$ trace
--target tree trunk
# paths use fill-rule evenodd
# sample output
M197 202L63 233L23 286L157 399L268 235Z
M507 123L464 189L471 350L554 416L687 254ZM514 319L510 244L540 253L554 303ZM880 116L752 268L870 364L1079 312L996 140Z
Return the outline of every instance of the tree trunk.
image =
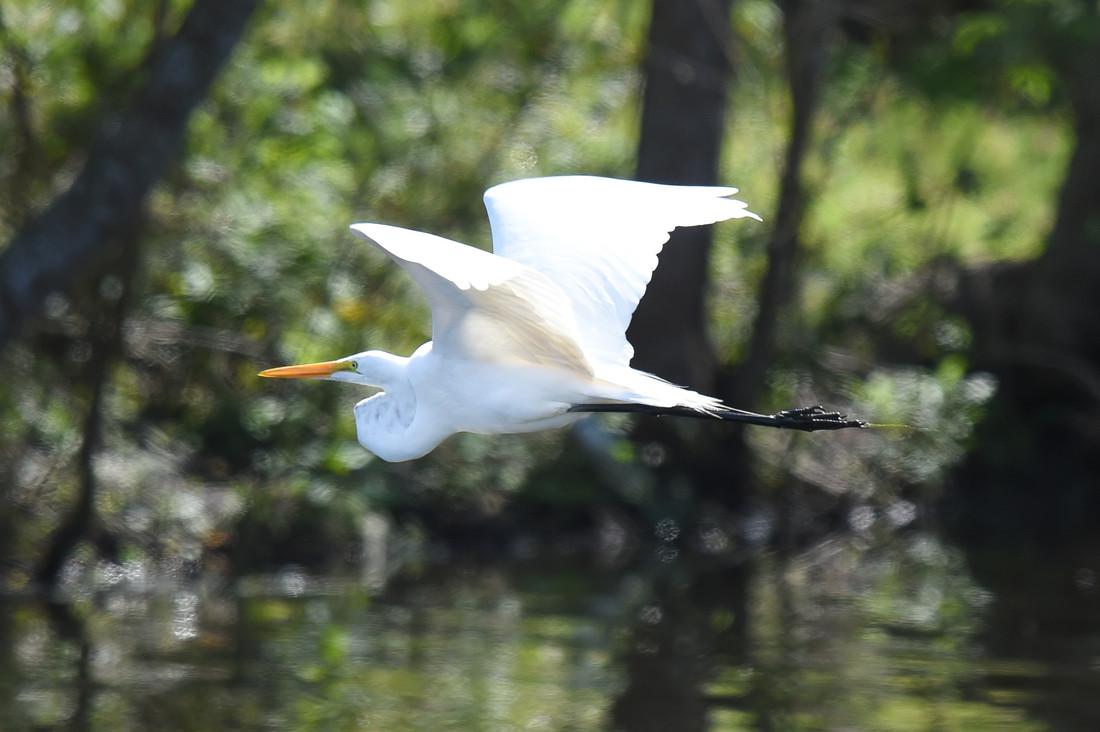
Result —
M961 282L958 309L972 322L974 332L973 367L994 373L999 389L976 432L975 447L958 477L957 486L944 501L961 539L976 541L1010 535L1015 540L1039 540L1054 544L1100 526L1100 494L1095 489L1100 460L1100 317L1100 149L1100 33L1084 41L1079 35L1051 49L1055 67L1072 103L1076 141L1059 197L1056 219L1046 251L1034 262L969 273Z
M727 89L731 79L730 0L654 0L647 54L644 63L645 82L636 178L653 182L700 185L716 185L722 143L726 128ZM660 256L660 263L627 333L636 353L633 365L678 383L706 391L714 388L717 361L707 333L705 304L711 236L709 228L697 227L676 230Z
M1080 48L1056 65L1067 88L1073 109L1076 144L1058 200L1058 213L1048 246L1039 260L1028 308L1023 320L1024 334L1027 341L1042 343L1045 348L1073 352L1096 368L1100 363L1100 320L1097 316L1096 284L1100 279L1100 70L1100 38L1095 38L1086 47Z
M110 240L125 232L139 214L148 193L179 149L191 111L204 99L211 84L242 33L259 0L196 0L176 36L158 52L144 84L132 106L106 127L74 183L24 229L0 254L0 349L15 335L28 318L36 314L47 295L77 278L89 262L102 255Z
M739 368L733 391L735 403L744 408L755 408L765 384L767 372L776 350L777 333L783 309L791 302L796 288L795 272L800 246L799 233L806 203L802 182L803 162L811 143L813 122L824 87L829 41L833 26L832 11L828 5L810 0L788 0L782 3L785 52L792 105L791 131L787 146L779 194L779 202L767 248L767 267L759 289L757 310L746 358Z
M123 348L123 331L133 292L140 259L140 224L121 239L121 245L115 253L107 276L117 277L123 288L114 303L109 298L93 297L86 338L92 349L86 371L88 404L82 430L82 441L78 457L79 484L75 504L50 539L49 544L34 571L35 580L41 588L55 586L67 559L82 540L89 539L95 542L101 556L118 562L117 539L100 523L96 509L98 483L95 471L95 457L101 446L103 427L103 403L110 384L110 373Z

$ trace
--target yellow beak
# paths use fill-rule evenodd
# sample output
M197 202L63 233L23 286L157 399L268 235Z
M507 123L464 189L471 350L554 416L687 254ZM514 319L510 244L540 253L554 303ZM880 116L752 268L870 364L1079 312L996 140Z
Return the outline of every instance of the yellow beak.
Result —
M355 370L351 362L342 360L321 362L273 368L259 372L259 377L272 378L312 378L328 376L338 371L349 370Z

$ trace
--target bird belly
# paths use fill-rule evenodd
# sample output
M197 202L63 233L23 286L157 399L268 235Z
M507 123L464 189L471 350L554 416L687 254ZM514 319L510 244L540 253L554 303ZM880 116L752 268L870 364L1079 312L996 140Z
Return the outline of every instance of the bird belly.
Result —
M451 364L428 383L418 385L418 393L426 392L431 395L420 403L430 402L441 415L445 414L456 431L474 432L487 434L529 432L566 426L582 416L567 411L582 398L583 380L563 370L522 364L514 365L467 361Z

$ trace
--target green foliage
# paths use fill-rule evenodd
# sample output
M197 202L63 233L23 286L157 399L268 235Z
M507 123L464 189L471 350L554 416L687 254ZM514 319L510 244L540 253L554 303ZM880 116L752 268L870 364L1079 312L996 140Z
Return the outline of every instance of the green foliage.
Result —
M0 589L21 588L79 487L78 457L106 312L131 291L121 346L105 376L102 442L94 464L101 526L121 541L117 563L98 562L91 542L79 546L61 585L76 611L65 638L42 608L0 596L0 697L5 729L74 727L83 693L95 701L84 715L91 729L602 729L632 670L617 655L666 653L713 659L713 673L688 691L712 698L713 729L1043 729L1023 708L1058 706L1047 688L1091 688L1095 679L1015 658L997 665L977 653L993 595L975 585L959 556L919 532L918 507L964 453L996 383L972 369L968 350L978 334L930 295L945 270L1030 259L1042 251L1072 138L1061 71L1097 32L1095 4L1078 0L999 0L893 35L875 27L837 41L803 181L808 193L796 304L784 319L766 401L771 406L837 401L859 416L905 428L810 436L759 430L750 435L767 488L794 477L817 490L854 536L794 557L765 555L736 584L687 576L752 549L717 519L700 530L704 567L677 561L679 522L658 538L658 569L599 570L470 574L415 577L432 551L412 520L395 527L385 516L525 517L552 532L598 515L614 564L637 544L595 483L599 474L562 434L452 438L424 460L391 467L358 447L350 408L363 391L335 383L269 383L255 377L267 365L332 358L375 347L407 354L430 336L426 306L410 280L346 231L352 221L383 221L488 246L480 192L494 182L531 175L582 172L630 177L634 167L647 1L321 0L310 4L266 3L190 128L186 145L140 221L138 274L131 284L115 256L48 301L43 316L0 356ZM191 7L187 0L7 1L0 10L0 237L4 242L72 180L97 132L139 87L146 63ZM740 0L734 10L736 84L722 174L767 221L773 220L790 118L779 6L767 0ZM719 357L731 367L744 355L771 228L740 223L716 227L709 310ZM635 477L661 462L661 449L627 440L613 437L605 474ZM664 487L624 478L616 498L645 517ZM408 570L383 601L364 588L385 581L396 554ZM302 569L342 572L351 564L364 571L352 581L315 580ZM1029 595L1004 634L1033 625ZM653 575L674 579L671 603L660 604ZM663 505L681 508L694 494L677 484ZM1048 578L1047 601L1080 609ZM1018 582L1017 562L1004 563L1010 582ZM1076 586L1093 593L1091 568ZM1021 450L1010 434L999 449Z
M133 457L131 447L167 451L179 479L242 486L246 495L355 495L385 507L399 494L516 491L538 455L554 455L553 440L488 442L476 437L459 438L410 473L387 472L355 444L351 406L363 393L329 384L282 385L258 380L255 371L271 363L327 359L375 346L407 354L429 337L425 304L403 274L346 232L351 221L376 220L424 228L482 245L488 244L479 193L489 183L536 172L596 171L628 174L633 147L635 70L645 8L638 4L512 3L486 1L426 4L325 2L307 9L269 4L190 126L188 145L179 165L153 196L122 363L112 371L108 386L106 452L117 464ZM28 76L33 137L21 142L34 168L3 168L3 189L22 192L3 201L0 236L9 239L28 199L40 208L110 109L124 103L156 41L155 23L168 34L183 15L175 3L158 22L156 5L117 2L62 8L21 2L5 7L6 69L17 63ZM4 356L24 387L0 388L6 425L0 443L16 485L8 500L40 514L46 528L66 503L88 390L56 388L65 381L45 352L16 347ZM52 300L44 328L74 342L60 361L76 386L84 379L90 304L72 294ZM59 502L41 503L36 478L48 474ZM6 132L18 126L13 106L5 106L0 122ZM509 32L499 32L502 15L509 16ZM247 505L270 517L251 497ZM5 93L17 93L9 74Z
M350 407L362 392L336 384L271 384L254 376L265 365L332 358L374 346L407 354L430 335L425 305L409 279L345 230L353 220L383 220L486 246L489 236L478 196L489 183L528 175L579 172L628 176L632 173L647 4L480 0L419 3L323 1L309 6L267 3L191 126L186 149L154 196L140 237L142 262L124 335L123 356L108 374L103 457L106 520L139 546L162 524L132 517L162 516L180 490L237 497L209 505L209 522L186 522L179 535L199 554L215 531L265 525L263 537L332 529L340 538L355 533L350 516L420 504L495 512L508 497L532 484L539 502L554 495L554 466L565 464L561 435L491 438L462 435L417 464L390 469L356 447ZM935 438L915 451L921 468L901 470L908 481L938 476L962 452L979 402L958 366L968 336L963 327L919 299L898 310L891 305L939 261L979 263L1030 258L1041 250L1069 143L1053 48L1073 40L1083 5L1009 2L957 16L895 47L888 38L837 46L804 180L809 190L798 306L785 323L769 403L837 393L872 420L917 423ZM183 19L188 3L82 2L66 6L17 0L3 6L0 132L17 153L0 159L0 238L5 239L70 180L99 124L130 96L155 45ZM88 394L93 313L118 298L119 275L97 271L72 291L52 298L30 338L2 355L10 376L0 388L0 474L21 529L7 539L24 559L70 501ZM774 211L789 116L778 7L763 0L735 4L737 80L722 175L768 220ZM712 264L711 313L719 354L732 365L744 354L768 227L719 226ZM925 369L876 369L871 362L884 334L912 345ZM578 485L560 492L563 504L588 501L593 493ZM612 459L636 465L641 452L622 442ZM863 366L837 370L821 354L825 351ZM283 511L305 512L302 526L279 523ZM889 460L915 450L908 442L883 449Z

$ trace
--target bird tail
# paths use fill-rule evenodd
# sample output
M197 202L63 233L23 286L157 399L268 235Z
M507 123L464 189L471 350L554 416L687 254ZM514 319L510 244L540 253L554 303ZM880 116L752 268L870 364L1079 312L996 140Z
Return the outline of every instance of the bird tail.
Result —
M591 396L596 399L636 404L664 408L676 407L695 411L705 415L714 414L727 409L720 399L702 394L674 384L654 375L628 367L611 367L598 370L595 381L597 388Z

